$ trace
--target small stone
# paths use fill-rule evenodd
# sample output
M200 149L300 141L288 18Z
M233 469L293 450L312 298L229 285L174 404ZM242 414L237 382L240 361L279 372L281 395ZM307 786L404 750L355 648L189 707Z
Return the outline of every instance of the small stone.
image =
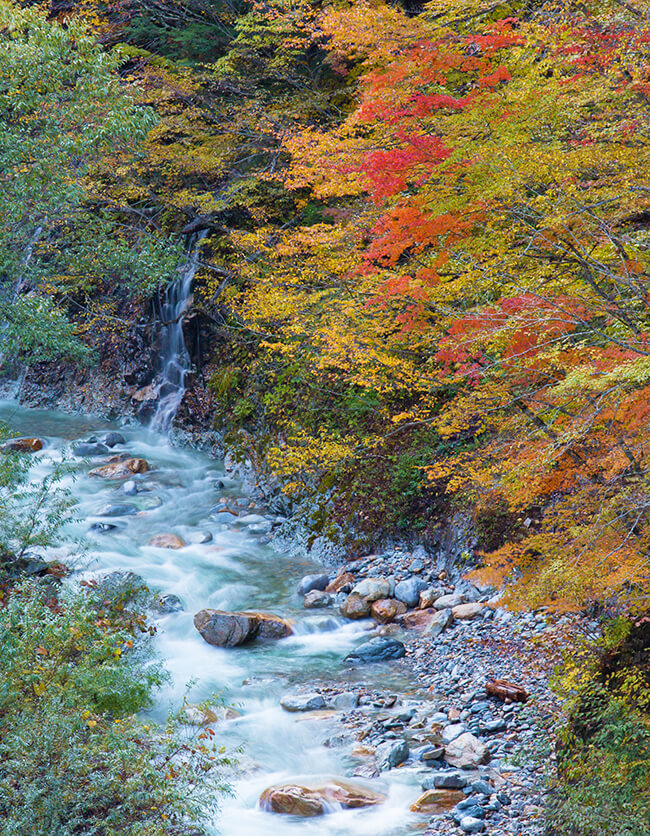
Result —
M314 711L326 708L326 703L322 695L314 692L309 694L295 695L286 695L281 698L280 703L285 710L291 712Z
M449 764L458 768L472 769L489 762L491 755L489 749L470 732L465 732L451 741L446 747L445 754L445 759Z
M485 721L483 724L483 728L485 732L492 733L500 731L506 728L506 723L504 719L498 718L499 719Z
M484 608L484 604L480 603L466 603L452 607L452 613L455 619L460 620L471 620L480 614Z
M304 595L313 590L324 591L329 583L329 578L327 574L322 573L304 576L298 585L297 590L299 595Z
M127 442L124 437L121 433L114 431L106 433L103 439L103 442L107 447L112 448L118 445L123 445Z
M412 577L396 584L394 597L398 600L403 602L409 608L415 607L419 604L420 592L427 588L427 583L420 578Z
M377 600L390 597L390 586L388 581L382 578L368 578L356 584L353 588L352 593L357 595L371 603Z
M485 779L480 779L480 780L473 782L471 786L474 792L478 793L485 796L489 796L493 793L493 789L489 783Z
M329 593L337 593L343 591L350 591L355 582L355 578L351 573L346 572L339 575L328 584L325 591Z
M460 821L460 827L463 832L472 834L475 833L479 833L483 831L485 827L485 825L483 821L477 818L470 816L464 816Z
M355 663L367 663L378 662L396 659L404 657L406 654L405 646L400 642L394 639L387 637L377 637L360 645L353 651L345 657L347 661Z
M442 746L429 745L424 747L419 753L420 760L425 763L440 760L444 754L444 747Z
M121 491L122 493L128 496L135 496L138 492L137 485L134 480L129 480L122 484Z
M420 608L427 609L433 606L434 602L445 594L443 589L436 587L428 587L420 592L419 603Z
M343 711L351 710L357 707L358 703L358 694L351 692L346 692L335 696L333 700L333 704L336 709Z
M393 599L380 599L372 603L370 614L377 622L384 624L391 622L398 616L406 612L406 605L400 601Z
M453 617L452 610L449 608L438 610L436 615L432 617L426 630L426 635L434 637L439 635L453 623Z
M303 603L304 607L308 609L315 608L322 608L330 606L332 602L332 596L322 590L313 589L305 595Z
M361 596L353 591L340 606L340 612L342 616L351 619L361 619L369 616L371 609L371 603L368 599Z
M447 725L442 732L442 740L445 745L450 743L466 731L466 727L461 723Z
M409 755L409 748L408 743L404 740L388 741L381 744L376 748L375 755L376 760L382 769L389 769L397 767L408 759Z
M458 772L442 772L438 773L434 773L431 777L431 779L427 778L427 780L432 780L434 788L451 789L462 789L467 786L468 782L467 778Z
M464 601L464 598L461 594L453 594L443 595L435 601L433 605L436 610L452 609L457 606L461 605Z
M461 791L453 790L429 789L412 804L410 809L414 812L432 815L439 815L452 809L464 796Z

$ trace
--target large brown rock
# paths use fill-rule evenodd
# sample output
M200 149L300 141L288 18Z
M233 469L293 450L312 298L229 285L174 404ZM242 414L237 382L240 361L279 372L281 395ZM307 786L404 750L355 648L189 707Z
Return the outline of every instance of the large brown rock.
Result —
M274 615L252 612L239 612L231 613L218 610L206 609L197 613L194 617L194 625L206 642L217 646L232 647L244 644L257 638L276 639L286 637L292 633L292 628L288 622Z
M177 535L170 533L165 533L156 535L148 541L148 545L160 548L179 549L187 545L185 541Z
M423 793L411 806L411 811L419 813L424 813L428 815L436 815L444 813L450 810L457 804L465 799L465 795L461 790L438 789L432 789Z
M406 605L402 602L395 599L380 599L374 602L371 607L371 615L378 623L385 624L391 622L398 616L406 613L407 609Z
M529 697L529 693L523 686L504 679L496 679L486 683L485 688L487 693L504 701L509 700L515 702L526 702Z
M107 479L122 479L129 478L134 474L147 472L149 468L147 461L145 459L137 458L119 459L117 456L108 460L107 464L89 471L89 475L92 476Z
M2 444L1 449L6 452L12 452L31 453L39 451L43 449L43 442L38 438L15 438L17 439L12 439Z
M385 796L347 781L333 780L321 785L303 785L293 784L277 785L267 788L260 797L260 808L270 812L307 817L319 816L338 807L353 809L379 804L385 802Z
M340 606L340 613L345 617L351 619L359 619L368 617L371 609L371 602L367 599L354 592L353 591Z

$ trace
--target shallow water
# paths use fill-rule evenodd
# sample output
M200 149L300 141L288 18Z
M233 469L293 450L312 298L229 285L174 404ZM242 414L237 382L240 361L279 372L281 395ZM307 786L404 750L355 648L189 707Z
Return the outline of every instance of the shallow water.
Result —
M18 435L42 437L46 448L34 456L36 478L45 475L55 461L72 460L76 474L65 479L78 501L76 521L65 528L66 539L85 538L88 550L78 577L94 576L119 569L131 571L142 577L151 589L178 595L185 611L155 617L157 649L173 679L161 694L154 714L162 720L171 706L179 707L191 681L188 699L195 703L218 694L241 712L242 717L217 725L219 740L228 746L243 746L243 775L234 776L235 796L225 800L213 831L228 836L287 836L291 834L405 836L421 832L423 819L409 812L409 805L419 794L419 783L411 770L397 770L374 780L351 779L389 796L385 804L363 810L337 812L313 819L299 819L260 811L257 804L260 793L271 784L288 781L297 783L316 776L344 778L351 775L356 763L345 748L329 749L323 742L342 728L338 716L313 721L281 709L279 698L316 678L353 690L356 682L411 697L415 689L399 664L387 663L351 669L342 660L355 645L368 638L369 622L346 622L331 610L307 611L294 591L302 575L321 569L317 564L278 552L268 545L256 521L221 523L210 518L210 512L224 496L232 505L243 500L240 484L227 478L227 489L215 484L225 476L222 463L190 449L171 447L163 436L141 427L119 427L127 443L113 450L148 459L151 470L137 481L150 489L131 498L120 491L122 482L89 477L87 472L104 459L81 460L70 455L70 442L116 426L102 420L17 407L13 402L0 403L0 420L7 422ZM287 639L226 650L207 645L192 624L193 614L204 607L232 610L259 609L295 619L295 634ZM170 532L188 540L205 531L213 535L210 543L173 550L147 546L152 535ZM135 516L104 519L96 515L108 503L129 503L143 509ZM114 531L102 533L87 532L91 523L102 519L120 526Z

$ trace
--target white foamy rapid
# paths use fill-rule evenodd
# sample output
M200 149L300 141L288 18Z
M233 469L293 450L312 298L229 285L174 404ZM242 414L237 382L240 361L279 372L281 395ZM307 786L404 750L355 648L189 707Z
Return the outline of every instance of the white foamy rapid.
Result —
M242 746L241 771L233 775L235 797L225 799L212 833L224 836L407 836L421 832L423 821L408 810L420 791L416 775L404 769L361 783L388 796L386 803L370 809L334 811L318 818L302 819L261 811L257 803L261 792L271 784L287 781L299 783L319 776L347 778L357 765L346 748L328 748L323 742L341 729L340 715L314 721L282 710L279 697L317 679L352 690L358 682L369 682L397 693L411 688L388 664L353 670L343 663L344 656L364 638L368 623L345 622L329 609L315 614L304 610L295 590L298 578L320 567L277 552L264 542L265 525L256 520L223 524L209 514L223 497L242 509L246 504L239 485L227 479L228 488L217 487L223 473L221 463L189 449L172 448L164 437L146 428L121 428L127 443L113 450L148 459L151 470L136 479L142 490L135 496L125 496L118 482L89 477L88 471L103 461L73 458L69 443L114 427L100 421L20 408L9 402L0 406L0 418L22 435L39 435L47 444L34 458L36 478L45 474L64 457L73 462L75 474L65 480L78 501L77 520L64 531L72 554L74 538L85 536L88 546L85 564L76 578L119 570L135 572L154 590L180 597L184 611L155 617L157 649L173 677L152 713L162 720L171 706L179 707L191 680L189 699L196 703L217 693L243 716L216 726L220 741L229 747ZM296 620L295 634L287 639L226 650L207 645L192 624L193 614L203 608L267 610ZM147 546L151 536L170 532L189 542L204 532L212 535L212 541L175 550ZM140 509L136 515L111 518L97 516L103 505L126 502ZM117 528L104 533L88 532L94 521L116 524Z

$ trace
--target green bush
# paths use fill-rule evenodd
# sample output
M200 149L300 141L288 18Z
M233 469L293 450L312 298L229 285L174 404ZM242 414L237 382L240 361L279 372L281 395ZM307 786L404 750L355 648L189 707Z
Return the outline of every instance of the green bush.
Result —
M5 836L66 836L79 833L85 836L160 836L185 832L214 814L219 791L227 789L220 775L228 760L213 742L213 731L204 731L196 741L191 732L180 732L171 719L165 728L155 728L135 715L151 704L153 691L164 679L164 670L153 660L149 634L140 617L103 601L100 609L92 591L65 592L59 600L48 599L37 584L25 584L13 590L0 616L0 832Z
M558 742L558 781L552 792L548 808L548 831L559 836L647 836L650 832L650 730L646 716L633 709L624 699L608 692L602 685L591 683L575 699L566 729L560 734Z

